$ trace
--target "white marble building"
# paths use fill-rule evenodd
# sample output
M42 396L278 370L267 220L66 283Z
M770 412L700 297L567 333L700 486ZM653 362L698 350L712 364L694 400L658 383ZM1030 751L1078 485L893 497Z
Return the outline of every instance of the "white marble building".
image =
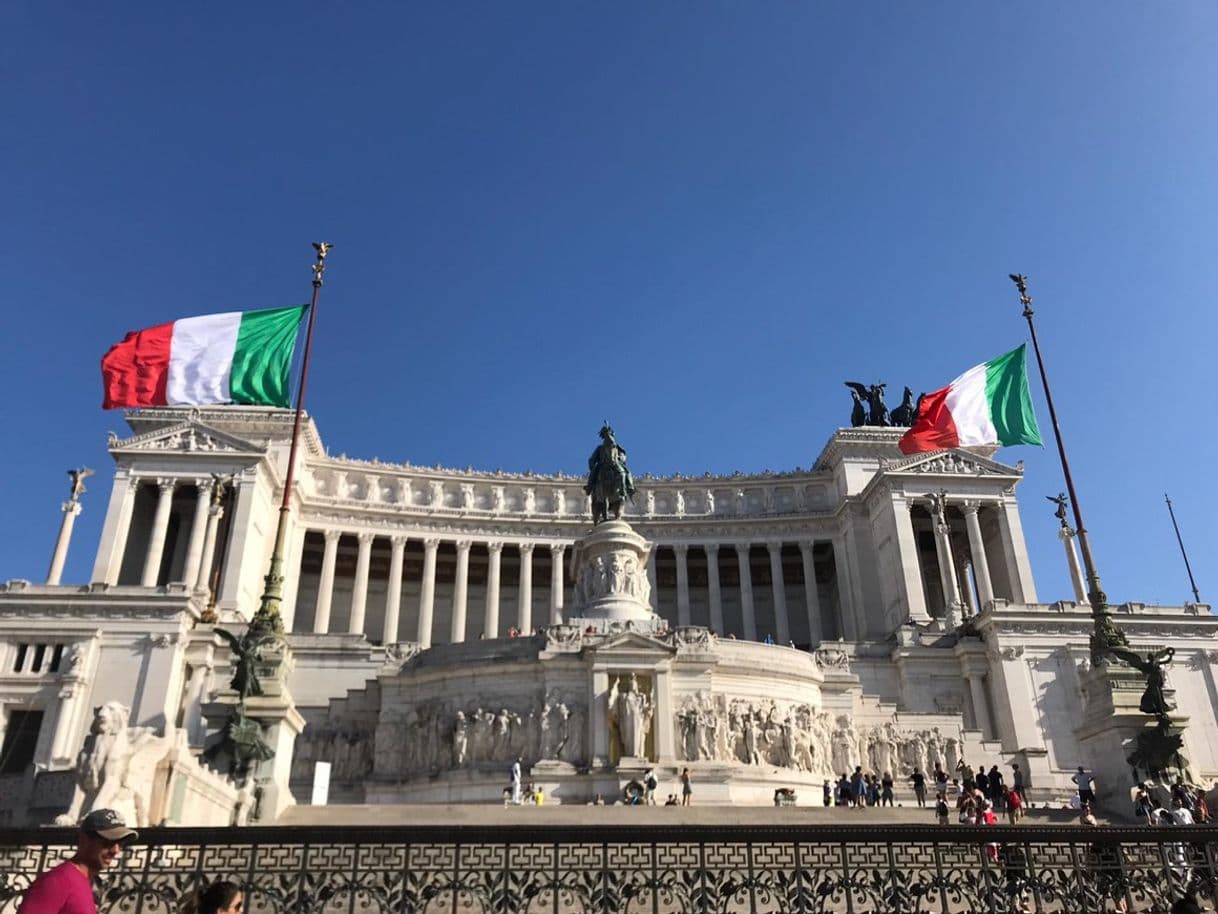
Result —
M865 428L834 431L811 469L757 475L644 477L626 519L653 546L646 569L652 606L668 623L669 632L592 634L561 624L574 596L573 547L591 528L582 477L431 468L330 456L311 420L305 426L290 525L284 619L296 665L288 689L306 727L279 771L303 801L314 760L334 762L333 800L384 802L497 800L513 753L529 757L533 776L564 801L617 790L634 769L617 763L610 690L634 672L652 703L645 762L670 773L693 766L703 801L768 802L775 786L816 786L842 762L901 770L963 756L990 764L1020 761L1038 791L1062 791L1077 764L1096 767L1078 709L1090 622L1078 579L1069 600L1039 603L1015 493L1022 470L964 450L903 458L896 446L899 430ZM4 726L0 786L33 820L59 810L95 707L114 700L130 709L130 726L180 731L195 752L207 733L203 707L225 683L226 650L205 620L213 610L229 627L253 614L269 561L288 449L292 413L271 408L139 409L127 414L133 436L108 443L117 468L91 581L75 585L10 582L0 586L0 726ZM1115 614L1136 645L1177 647L1170 678L1188 725L1185 745L1198 781L1218 776L1218 627L1205 604L1170 608L1125 604ZM213 475L234 477L222 499L212 499ZM930 493L947 493L943 523L932 514ZM957 630L971 616L976 635Z

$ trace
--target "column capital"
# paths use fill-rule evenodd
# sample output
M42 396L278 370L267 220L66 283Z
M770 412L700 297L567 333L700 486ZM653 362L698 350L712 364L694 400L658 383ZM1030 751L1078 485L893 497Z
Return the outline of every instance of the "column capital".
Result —
M215 482L214 478L210 477L198 477L193 480L194 484L199 490L199 495L210 494Z
M748 542L743 543L734 543L733 546L738 555L748 555L752 544Z
M504 547L504 542L489 542L487 544L488 554L493 555L497 555L501 554Z
M170 492L176 487L178 481L177 478L169 477L159 477L154 480L158 488L161 493Z
M468 539L460 539L455 541L455 545L456 549L459 553L464 552L468 553L472 545L472 540Z
M552 556L561 557L564 553L567 547L566 544L556 543L549 546Z
M980 501L970 499L960 502L958 505L963 513L967 516L976 516L981 505Z
M689 545L686 543L673 543L672 547L675 553L679 556L684 557L688 555Z
M707 556L717 555L720 548L720 544L716 542L713 543L703 544L703 548Z
M365 531L357 533L357 539L360 546L370 545L375 540L376 536L375 532Z
M437 550L441 540L439 537L427 537L423 539L424 546L426 551L433 552Z
M809 555L814 551L815 545L815 541L807 540L808 541L801 540L797 544L802 554Z
M406 534L394 534L389 537L391 545L394 550L399 550L404 548L409 538Z
M534 550L536 544L532 542L521 542L518 546L522 556L531 556Z
M328 529L323 532L324 539L327 545L336 544L342 535L342 530Z
M214 517L218 520L224 515L224 509L222 505L212 503L209 508L208 511L210 517Z
M772 540L766 542L766 546L771 554L780 553L783 545L784 544L782 540Z
M82 510L82 506L79 500L69 500L61 504L61 509L63 513L78 516Z

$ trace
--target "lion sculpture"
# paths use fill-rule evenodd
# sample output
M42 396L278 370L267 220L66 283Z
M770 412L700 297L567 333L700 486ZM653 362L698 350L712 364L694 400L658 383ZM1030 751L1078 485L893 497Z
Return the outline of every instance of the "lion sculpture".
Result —
M77 760L75 789L68 811L56 819L56 825L73 825L84 815L95 809L107 808L116 810L128 821L142 827L149 825L149 812L157 766L172 746L174 734L172 726L167 726L165 735L158 735L152 727L129 727L130 709L118 701L109 701L95 709L93 722Z

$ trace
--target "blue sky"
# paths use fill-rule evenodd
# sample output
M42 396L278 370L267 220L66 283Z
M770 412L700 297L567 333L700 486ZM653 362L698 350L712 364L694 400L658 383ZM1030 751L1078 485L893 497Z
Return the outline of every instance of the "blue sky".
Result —
M279 306L307 300L312 240L336 243L322 299L309 403L331 452L426 464L579 471L603 417L612 421L639 474L808 467L850 407L846 378L929 390L1027 338L1009 271L1029 273L1045 352L1104 583L1113 600L1181 603L1189 589L1162 497L1172 492L1204 597L1212 594L1218 501L1203 466L1214 443L1212 353L1215 338L1218 111L1214 3L669 3L53 4L16 0L0 7L0 151L5 348L0 579L44 577L71 465L96 466L64 580L87 580L108 494L107 430L126 431L121 414L100 411L99 356L128 330L207 311ZM1012 447L998 459L1026 462L1024 524L1042 600L1070 596L1048 495L1063 488L1055 451ZM1047 439L1050 435L1040 389L1033 393Z

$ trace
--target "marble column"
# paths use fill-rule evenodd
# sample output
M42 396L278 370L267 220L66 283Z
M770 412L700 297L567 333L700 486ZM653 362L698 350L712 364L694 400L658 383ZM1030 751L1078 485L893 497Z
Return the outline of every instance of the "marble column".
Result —
M838 603L838 630L842 639L855 642L860 636L855 612L850 574L846 552L845 537L837 534L833 539L833 552Z
M390 536L391 555L382 638L385 645L399 642L398 635L405 546L408 538L401 534Z
M493 542L487 544L488 552L488 575L485 610L482 636L495 639L498 635L499 621L501 562L503 542Z
M285 582L281 610L281 615L285 633L295 631L295 618L297 606L299 585L306 532L300 525L294 524L288 536L284 566Z
M564 597L564 566L565 544L553 544L550 546L551 554L550 614L550 623L554 625L563 623ZM523 635L532 629L526 629L523 623L520 627Z
M690 597L688 575L688 546L684 544L675 544L674 549L676 564L678 626L687 626L691 624L691 618Z
M803 569L806 609L808 618L810 646L817 647L823 640L823 629L818 588L815 571L814 552L814 542L799 542Z
M750 561L750 547L748 543L735 545L738 561L743 631L746 640L757 641L757 632L754 607L752 585Z
M1075 532L1069 526L1062 526L1059 531L1059 536L1062 540L1066 554L1070 577L1076 601L1079 605L1088 605L1088 600L1084 574L1074 542Z
M77 500L73 499L63 503L61 508L63 515L56 543L46 579L46 585L56 585L60 583L75 520L81 511L81 503Z
M770 560L773 602L775 619L775 639L777 643L785 646L790 643L789 617L787 604L781 551L782 547L782 542L769 542L767 546Z
M463 642L466 637L466 629L468 598L468 576L470 551L472 544L470 540L457 540L456 545L456 564L453 597L453 606L450 635L450 642L455 643Z
M902 497L894 496L892 507L896 531L896 538L904 588L904 594L910 619L916 624L923 625L928 624L931 620L927 605L919 552L911 515L914 504Z
M986 739L990 738L993 732L985 686L984 674L974 671L970 671L965 674L969 684L974 713L974 725L982 733L982 737Z
M176 479L157 479L158 500L147 548L141 581L143 587L152 587L156 586L164 550L167 531Z
M362 532L357 535L358 546L357 559L348 630L350 634L364 635L371 549L376 535L370 532Z
M954 630L961 622L962 601L956 574L955 564L950 536L951 527L942 516L933 516L936 546L942 587L946 606L944 619L948 630Z
M704 547L707 560L710 627L719 636L725 635L724 626L721 587L719 571L719 544L709 544Z
M653 544L647 560L646 573L649 584L650 594L650 605L652 610L658 613L659 601L656 567L658 544Z
M532 631L532 590L533 554L535 544L526 542L519 545L520 565L518 592L518 621L517 626L523 634Z
M197 499L188 541L182 580L192 587L197 579L201 562L211 499L211 494L214 483L210 478L201 478L196 480L197 492Z
M980 611L979 603L974 586L974 568L970 555L966 553L961 556L961 576L960 583L964 590L965 596L965 602L968 607L970 616L976 616Z
M972 501L965 501L961 507L965 518L974 577L981 609L987 608L994 598L993 588L986 555L979 517L979 503Z
M416 639L422 648L431 647L434 616L434 605L437 553L440 540L434 537L424 539L424 561L420 593L418 626Z
M205 592L210 592L210 577L214 562L215 551L218 535L218 527L224 512L223 506L218 503L214 503L209 506L208 513L208 521L205 530L204 543L198 573L193 585L194 591ZM188 580L188 585L192 583Z
M325 530L324 535L324 549L322 566L319 582L318 595L315 612L313 632L321 635L329 632L338 542L342 534L340 530Z

